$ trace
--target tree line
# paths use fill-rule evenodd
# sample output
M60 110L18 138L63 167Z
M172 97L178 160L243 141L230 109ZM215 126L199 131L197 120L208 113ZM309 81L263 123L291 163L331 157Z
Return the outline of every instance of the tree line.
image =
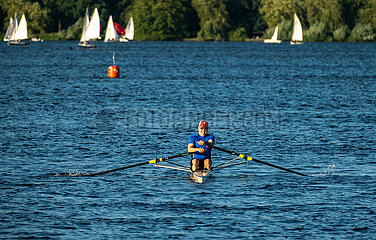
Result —
M304 34L304 41L374 41L376 37L376 0L119 0L0 0L0 37L3 38L10 19L16 12L20 15L25 12L28 23L29 37L40 37L46 40L78 40L81 34L86 7L93 11L96 6L100 13L103 36L107 23L108 18L111 14L115 22L125 26L132 15L135 25L135 40L141 41L150 40L155 41L193 39L202 40L235 41L242 41L246 39L259 37L270 38L277 24L279 28L279 39L287 41L291 38L293 17L296 12L303 26Z

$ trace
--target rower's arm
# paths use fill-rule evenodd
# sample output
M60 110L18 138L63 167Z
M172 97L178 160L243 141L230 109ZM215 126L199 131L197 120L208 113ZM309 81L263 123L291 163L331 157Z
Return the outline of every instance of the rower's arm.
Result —
M194 145L195 144L191 143L189 144L188 145L188 152L198 152L203 153L205 150L202 148L198 148L194 147Z
M193 143L189 143L191 144L188 144L188 152L197 152L198 150L198 148L195 148Z

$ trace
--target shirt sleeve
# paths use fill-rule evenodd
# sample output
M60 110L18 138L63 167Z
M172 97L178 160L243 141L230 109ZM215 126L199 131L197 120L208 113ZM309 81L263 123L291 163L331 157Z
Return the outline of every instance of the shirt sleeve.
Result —
M188 145L189 144L195 144L195 135L191 135L189 139Z

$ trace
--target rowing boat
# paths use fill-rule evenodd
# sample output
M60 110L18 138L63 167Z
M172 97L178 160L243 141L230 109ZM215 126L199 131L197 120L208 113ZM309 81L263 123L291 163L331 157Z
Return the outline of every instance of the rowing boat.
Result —
M197 183L204 183L208 176L211 171L212 170L208 170L204 171L202 170L192 171L189 167L181 166L170 166L168 165L155 163L154 166L157 167L171 169L179 171L182 171L190 173L190 179Z
M177 170L182 171L189 172L192 180L198 183L203 183L210 173L215 169L226 168L238 165L247 163L250 161L256 162L262 164L302 176L308 176L308 175L289 169L273 164L256 159L251 157L244 154L240 154L235 152L218 147L209 142L204 142L208 147L216 149L230 154L236 156L236 158L213 167L209 170L192 171L190 167L183 166L173 162L169 161L170 160L176 158L187 156L192 154L192 152L187 152L175 155L162 158L156 158L148 161L122 167L103 171L94 173L85 174L85 176L96 176L104 174L122 170L145 165L150 164L154 164L155 167L159 167Z
M165 168L180 171L188 172L191 180L192 179L195 183L205 183L205 182L208 178L209 174L213 172L214 168L216 170L218 169L225 168L238 165L241 164L247 163L248 162L244 160L239 157L236 157L236 158L221 164L213 167L209 170L198 170L194 171L189 167L183 166L171 161L164 161L163 163L156 161L154 164L155 167ZM236 161L238 162L233 162Z
M192 171L191 169L191 173L190 177L194 182L199 183L204 183L208 176L211 171L212 170L200 170Z

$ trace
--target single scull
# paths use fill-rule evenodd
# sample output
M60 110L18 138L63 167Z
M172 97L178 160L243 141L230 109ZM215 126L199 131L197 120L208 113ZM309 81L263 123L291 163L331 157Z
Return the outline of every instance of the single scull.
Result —
M164 161L163 163L159 162L158 161L154 163L154 166L157 167L171 169L179 171L182 171L190 173L190 177L194 182L199 183L204 183L208 177L210 173L216 170L223 168L227 168L229 167L247 163L247 161L238 157L236 157L236 158L216 166L215 166L208 170L200 170L192 171L192 169L188 167L180 165L176 163L169 161Z
M184 153L179 154L162 158L156 158L148 161L135 164L118 168L95 173L80 174L79 176L96 176L108 173L122 170L140 166L149 164L153 164L155 167L159 167L171 169L188 172L190 173L190 177L194 182L198 183L202 183L206 180L210 173L217 169L226 168L238 165L247 163L251 161L270 166L288 172L296 174L302 176L306 176L308 175L289 169L273 164L262 161L248 156L244 154L241 154L218 147L208 142L204 142L208 147L222 151L236 156L236 158L213 167L209 170L200 170L192 171L190 167L183 166L169 160L176 158L187 156L192 154L192 152ZM64 173L62 174L58 174L58 176L68 176Z

